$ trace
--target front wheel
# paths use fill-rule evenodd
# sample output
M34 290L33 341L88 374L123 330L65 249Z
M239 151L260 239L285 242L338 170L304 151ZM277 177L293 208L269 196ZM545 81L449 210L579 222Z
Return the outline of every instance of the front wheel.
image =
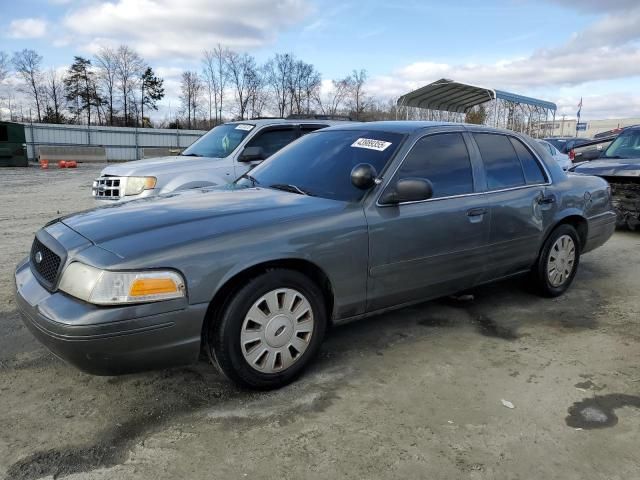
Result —
M252 279L242 288L235 293L219 319L212 324L209 339L209 353L224 374L237 384L251 388L268 389L281 387L295 379L318 352L325 333L327 318L323 295L317 285L306 276L296 271L278 269L268 271Z
M576 231L571 225L564 224L555 228L545 242L535 267L532 270L532 276L536 287L544 296L555 297L564 293L570 286L576 274L580 257L580 240Z

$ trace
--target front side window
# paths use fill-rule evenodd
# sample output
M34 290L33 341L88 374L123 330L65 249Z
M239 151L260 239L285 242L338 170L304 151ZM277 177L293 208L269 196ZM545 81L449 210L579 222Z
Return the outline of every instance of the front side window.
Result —
M296 130L293 128L287 128L285 129L270 129L261 133L259 133L247 143L246 147L261 147L265 154L265 158L267 158L282 148L295 140L298 136Z
M419 140L408 154L398 172L398 179L416 177L429 180L433 186L433 198L438 198L470 193L474 191L472 169L469 154L461 133L445 133L427 136Z
M206 157L215 158L224 158L229 156L255 127L253 124L241 124L225 124L217 126L204 135L184 151L180 156Z
M359 201L366 193L351 184L351 174L352 168L361 163L368 163L381 173L404 139L403 135L397 133L362 129L364 130L321 130L308 134L279 151L267 160L236 181L235 185L240 188L253 186L291 191L341 201Z
M507 136L498 134L473 133L473 136L478 146L485 168L487 179L488 189L493 190L516 187L525 185L525 180L522 166L514 148Z

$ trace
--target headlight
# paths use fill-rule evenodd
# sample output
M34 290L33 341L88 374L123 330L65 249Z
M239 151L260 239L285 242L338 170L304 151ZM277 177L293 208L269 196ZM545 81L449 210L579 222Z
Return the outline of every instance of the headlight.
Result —
M111 305L150 302L180 298L186 296L185 282L181 275L173 271L117 272L101 270L78 262L73 262L65 269L60 282L59 289L73 296L93 304L102 305Z
M127 177L126 184L125 195L137 195L141 193L145 190L152 189L155 187L157 181L155 177Z

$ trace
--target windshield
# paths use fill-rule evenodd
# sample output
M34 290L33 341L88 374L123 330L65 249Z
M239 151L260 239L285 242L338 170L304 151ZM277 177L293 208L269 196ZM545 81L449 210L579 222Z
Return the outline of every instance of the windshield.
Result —
M217 126L203 136L184 151L181 155L187 156L223 158L230 155L255 126L250 124L244 124L226 124Z
M611 144L607 149L601 158L608 159L606 158L613 159L636 158L640 157L640 130L629 130L619 135Z
M282 149L242 178L236 181L236 185L243 187L255 186L285 190L297 194L303 194L344 201L356 201L361 199L365 192L351 185L350 173L354 166L361 163L371 164L380 174L403 140L403 134L363 130L330 130L311 133Z

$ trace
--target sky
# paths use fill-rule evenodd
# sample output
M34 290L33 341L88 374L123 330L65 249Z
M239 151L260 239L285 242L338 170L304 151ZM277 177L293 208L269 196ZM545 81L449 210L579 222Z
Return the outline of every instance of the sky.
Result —
M558 104L558 116L575 117L578 102L583 98L582 119L640 117L640 0L400 0L373 1L306 0L0 0L0 49L8 52L31 47L43 55L45 67L65 69L76 55L91 56L102 45L129 44L164 78L168 97L163 101L163 111L178 107L179 74L186 69L199 70L202 51L220 44L236 50L249 52L262 62L277 52L288 52L317 67L326 82L348 75L354 68L368 71L367 94L391 99L442 77L549 100Z

